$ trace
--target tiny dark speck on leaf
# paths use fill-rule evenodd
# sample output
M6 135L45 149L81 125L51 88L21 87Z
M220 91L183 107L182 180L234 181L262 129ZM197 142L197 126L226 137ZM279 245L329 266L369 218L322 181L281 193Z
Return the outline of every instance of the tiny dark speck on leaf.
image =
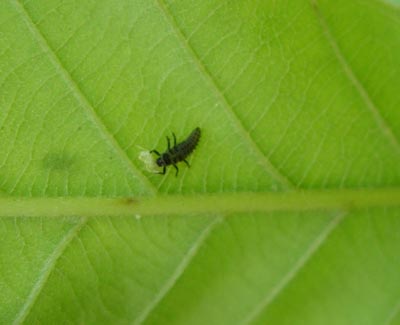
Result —
M58 171L64 171L69 169L73 163L73 158L70 156L64 153L57 153L53 152L45 155L43 159L43 168Z
M128 198L124 199L124 204L125 204L129 205L138 203L139 201L133 198Z

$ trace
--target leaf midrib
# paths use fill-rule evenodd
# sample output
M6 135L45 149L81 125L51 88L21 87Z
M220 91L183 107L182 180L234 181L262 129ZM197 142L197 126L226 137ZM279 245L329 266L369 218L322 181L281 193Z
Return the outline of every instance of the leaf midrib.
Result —
M400 186L392 188L320 190L302 190L287 192L245 192L212 194L176 195L168 195L153 197L121 197L117 198L97 197L93 198L85 197L63 197L51 198L47 197L29 198L0 197L0 204L2 217L51 217L56 218L70 216L84 216L89 218L108 217L138 216L142 217L158 215L158 216L179 215L221 214L226 216L239 213L270 213L283 211L288 212L315 211L352 211L362 209L390 207L400 207Z

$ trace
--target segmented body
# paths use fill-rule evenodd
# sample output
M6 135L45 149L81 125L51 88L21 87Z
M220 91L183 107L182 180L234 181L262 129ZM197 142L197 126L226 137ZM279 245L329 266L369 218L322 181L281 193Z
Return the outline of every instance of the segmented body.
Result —
M167 165L173 165L176 170L176 177L178 174L179 168L175 165L179 162L184 161L190 168L190 166L186 159L195 149L199 141L201 134L200 127L195 128L186 140L178 144L176 142L176 137L173 132L174 145L171 149L170 144L170 139L166 136L167 140L168 148L164 153L160 154L158 151L154 150L150 151L156 153L159 157L156 161L157 165L164 168L161 174L165 174Z

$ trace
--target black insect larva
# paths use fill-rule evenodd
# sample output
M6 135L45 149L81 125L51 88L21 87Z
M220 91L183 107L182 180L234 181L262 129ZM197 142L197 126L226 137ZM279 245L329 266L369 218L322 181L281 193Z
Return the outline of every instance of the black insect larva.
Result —
M178 174L179 169L176 165L179 161L184 161L189 168L190 166L186 159L193 151L197 145L200 138L201 132L199 126L192 131L192 132L187 139L177 145L176 141L176 137L174 133L172 133L174 142L174 145L171 149L170 144L170 140L167 135L167 141L168 147L167 151L161 154L156 150L152 150L149 152L153 153L153 152L159 156L156 161L156 163L159 167L163 167L163 171L159 174L165 174L167 165L173 165L176 170L176 177Z

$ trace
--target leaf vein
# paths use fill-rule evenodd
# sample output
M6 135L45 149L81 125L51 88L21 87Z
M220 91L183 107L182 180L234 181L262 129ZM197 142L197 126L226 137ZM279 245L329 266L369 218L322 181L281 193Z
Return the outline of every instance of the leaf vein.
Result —
M189 42L188 38L184 34L172 14L163 0L156 0L158 6L181 43L183 48L187 51L191 58L193 63L204 79L210 86L216 96L222 104L236 129L248 147L259 160L264 169L276 180L288 189L296 186L284 175L279 171L265 155L245 128L236 113L218 84L193 47Z
M29 295L16 317L13 324L22 324L28 316L37 300L42 290L54 269L57 262L63 254L68 246L77 235L85 224L86 224L88 219L83 217L76 225L71 228L61 240L56 247L52 253L45 262L37 280L29 294Z
M110 146L121 159L127 169L137 178L138 178L145 187L154 194L156 193L156 187L143 174L127 155L120 145L117 140L103 122L94 108L71 75L64 66L57 54L51 47L49 43L43 34L32 20L29 14L19 0L13 0L14 6L22 18L33 37L37 42L42 50L48 56L56 71L62 78L71 92L71 93L86 112L88 118L97 128L104 141Z
M43 52L48 56L56 71L62 78L76 99L86 111L88 117L98 129L100 134L104 139L115 151L130 172L135 175L150 192L156 193L156 189L144 175L139 170L133 163L112 134L101 120L95 110L70 74L65 68L55 52L50 46L47 40L32 20L29 14L19 0L13 0L14 7L39 45ZM88 218L82 218L80 222L67 233L46 261L42 270L27 299L14 320L13 324L21 324L29 314L37 300L53 270L57 262L71 242L75 239L82 228L87 222Z
M400 299L394 307L392 311L389 315L387 319L383 324L388 325L393 324L393 323L396 318L400 313Z
M370 112L377 126L389 143L395 149L396 153L400 155L400 141L397 139L389 125L382 115L378 108L359 79L354 72L339 46L338 42L334 38L326 20L319 8L318 1L316 0L311 0L311 4L312 4L317 17L322 29L323 33L332 49L335 56L349 81L353 84L355 88L366 105L367 108Z
M256 320L267 307L279 296L290 283L292 283L296 276L309 262L313 258L332 232L337 228L343 219L346 213L341 212L336 215L318 235L315 239L293 266L288 271L267 294L261 301L252 311L246 318L242 323L245 324L249 324Z
M171 290L175 285L184 272L190 264L203 244L210 236L213 232L217 225L219 225L223 220L221 216L216 218L212 218L211 222L206 226L184 255L181 261L167 281L164 284L161 289L154 298L147 306L142 312L133 322L133 324L143 324L149 316L157 306Z

